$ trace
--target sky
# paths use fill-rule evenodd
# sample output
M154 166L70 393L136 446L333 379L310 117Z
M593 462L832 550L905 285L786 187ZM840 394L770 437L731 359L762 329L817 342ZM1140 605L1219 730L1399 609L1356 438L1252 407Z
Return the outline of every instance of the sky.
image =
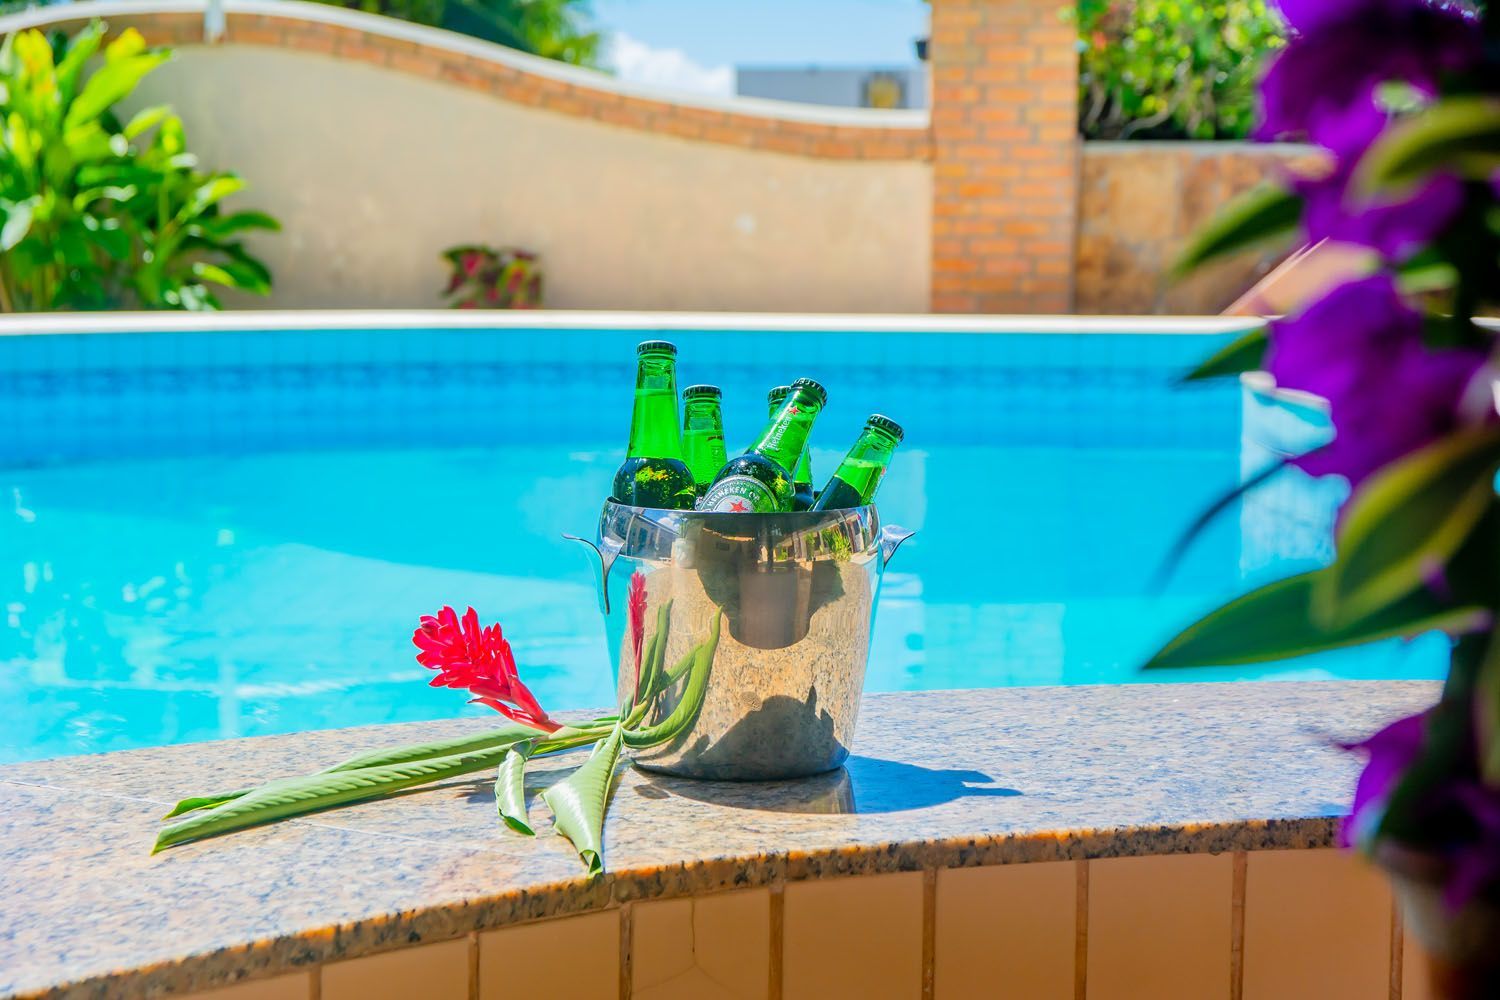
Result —
M768 66L908 65L915 62L913 39L926 34L927 6L920 0L592 0L594 19L613 39L606 60L622 79L707 93L732 94L735 66Z

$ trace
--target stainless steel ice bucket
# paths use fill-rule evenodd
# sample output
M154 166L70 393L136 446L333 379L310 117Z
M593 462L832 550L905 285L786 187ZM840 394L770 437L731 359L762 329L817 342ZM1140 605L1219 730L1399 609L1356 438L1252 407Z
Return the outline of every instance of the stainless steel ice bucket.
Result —
M875 506L836 511L775 514L737 514L657 510L610 503L604 506L593 546L598 557L600 596L622 704L634 694L638 659L630 609L631 580L645 594L644 646L650 648L661 608L670 601L664 662L674 664L708 636L716 615L724 615L702 705L693 724L672 742L637 752L639 767L670 774L713 780L763 780L799 777L831 770L845 762L854 736L881 575L896 548L913 533L894 526L881 527ZM655 711L669 714L684 691L669 689Z

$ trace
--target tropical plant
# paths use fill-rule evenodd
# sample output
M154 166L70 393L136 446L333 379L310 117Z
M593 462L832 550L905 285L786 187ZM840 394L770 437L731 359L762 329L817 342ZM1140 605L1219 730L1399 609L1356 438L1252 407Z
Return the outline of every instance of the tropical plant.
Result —
M552 718L520 679L512 649L499 624L482 627L472 606L461 618L451 606L422 617L413 637L419 664L436 672L430 686L468 691L472 701L494 709L513 723L499 729L431 743L368 752L314 773L274 780L256 788L228 790L184 798L163 818L172 821L160 830L153 851L307 813L390 795L457 776L494 768L497 819L516 834L534 836L526 799L525 768L530 759L590 748L590 753L576 770L542 792L541 798L554 815L554 829L572 842L590 878L604 872L603 825L621 748L645 749L671 743L693 727L702 708L721 633L722 609L715 609L707 634L672 666L665 657L672 627L672 601L656 609L654 630L647 636L648 595L644 575L637 571L630 581L628 615L634 662L630 694L617 714L569 723Z
M1090 139L1154 138L1244 139L1253 123L1255 74L1264 56L1284 45L1284 27L1264 0L1228 0L1213 4L1184 3L1179 0L1080 0L1076 12L1080 38L1080 129Z
M420 24L445 28L544 57L578 65L593 66L597 64L603 36L591 24L588 0L317 0L324 3L383 15Z
M451 268L450 278L444 294L452 308L528 309L541 307L542 302L542 275L537 255L514 248L497 249L481 245L464 245L451 248L441 255Z
M1425 0L1280 0L1281 10L1298 34L1269 67L1259 87L1264 111L1259 134L1303 136L1324 147L1330 167L1316 175L1295 176L1250 195L1202 233L1183 258L1187 268L1295 229L1308 241L1329 240L1367 247L1374 262L1369 273L1331 287L1299 315L1275 321L1218 353L1189 377L1214 377L1264 367L1277 386L1326 398L1336 433L1331 442L1286 461L1308 474L1342 476L1352 488L1337 520L1337 558L1327 567L1256 589L1195 622L1157 653L1150 667L1262 662L1437 629L1452 637L1448 675L1437 704L1354 745L1368 756L1343 836L1387 865L1410 901L1441 893L1451 919L1466 906L1500 915L1500 624L1500 425L1495 390L1500 381L1500 332L1474 317L1500 304L1500 15ZM1500 997L1500 918L1487 934L1425 943L1456 968L1444 995ZM1238 493L1265 482L1265 474L1249 478Z
M196 158L187 150L181 120L163 106L145 108L122 125L112 110L146 75L172 57L168 50L148 50L141 35L132 28L103 48L101 65L87 72L104 43L105 25L96 21L71 38L48 39L36 29L12 34L0 48L0 217L0 308L9 311L135 307L186 309L218 309L212 285L263 294L270 290L271 275L236 239L245 230L278 228L274 220L260 212L223 213L221 200L245 186L236 174L199 171Z

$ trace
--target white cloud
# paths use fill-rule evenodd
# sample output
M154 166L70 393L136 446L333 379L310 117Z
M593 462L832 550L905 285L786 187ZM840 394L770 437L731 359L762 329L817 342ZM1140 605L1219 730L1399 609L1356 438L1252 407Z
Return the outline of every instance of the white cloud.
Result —
M734 94L735 74L731 65L706 66L695 61L680 49L656 48L626 34L617 32L612 35L606 59L621 80L666 88L726 96Z

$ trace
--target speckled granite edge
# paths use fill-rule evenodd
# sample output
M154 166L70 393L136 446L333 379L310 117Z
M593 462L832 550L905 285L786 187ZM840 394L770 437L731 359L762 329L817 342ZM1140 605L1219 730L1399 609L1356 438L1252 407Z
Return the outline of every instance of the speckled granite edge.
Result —
M1126 828L892 844L877 848L808 853L793 852L682 865L668 869L615 872L586 887L567 882L468 902L394 914L384 920L329 927L83 979L32 992L8 994L21 1000L70 1000L210 989L408 946L453 940L475 931L493 930L526 922L593 912L629 901L663 899L810 879L1034 862L1084 860L1150 855L1216 853L1244 850L1324 848L1334 845L1337 819L1309 818L1188 827Z
M1326 805L1346 786L1355 764L1328 755L1325 735L1281 761L1274 752L1314 718L1350 735L1429 702L1437 687L1419 682L1193 685L1036 689L873 696L867 700L865 739L855 752L890 751L875 764L916 760L985 768L1022 788L1001 790L1015 798L977 798L957 810L960 797L883 809L878 786L853 766L853 794L866 806L830 816L777 813L776 786L742 787L748 804L688 796L647 805L626 793L651 786L651 778L626 767L605 836L613 871L593 884L532 856L548 837L517 849L514 841L498 842L491 862L484 847L453 852L497 873L488 881L443 878L437 902L397 907L356 920L310 920L230 946L195 950L135 966L91 957L91 967L6 986L4 936L0 934L0 996L83 997L159 994L204 989L534 920L583 913L624 903L819 878L1030 862L1331 846L1339 822ZM386 831L368 829L337 811L266 827L255 857L299 858L326 849L319 838L345 838L360 848L388 848ZM0 768L0 784L136 804L159 816L158 803L65 786L74 773L93 774L121 754ZM1221 788L1246 792L1273 775L1294 793L1323 795L1313 807L1265 810L1270 816L1217 819L1257 805L1226 805ZM1076 812L1097 817L1119 806L1159 800L1182 821L1063 825L1049 822ZM475 807L447 798L405 801L414 819L449 834ZM718 828L725 804L735 805L753 844L758 824L770 849L747 850ZM643 808L652 810L681 842L670 850L645 851ZM977 724L987 736L949 746L910 736ZM216 851L209 846L178 869L188 878L210 867ZM226 755L302 736L215 744ZM1098 760L1103 745L1142 774L1122 780L1118 761ZM135 753L205 755L204 745ZM1180 777L1217 774L1221 784L1186 785ZM1067 781L1087 794L1073 800L1050 786ZM125 836L139 836L140 821L120 819ZM1263 738L1263 748L1244 747L1245 732ZM1307 782L1331 768L1333 781ZM1155 773L1165 766L1176 769L1169 781ZM63 949L58 962L72 965L72 954ZM302 734L310 742L335 734ZM480 811L492 823L492 804Z

